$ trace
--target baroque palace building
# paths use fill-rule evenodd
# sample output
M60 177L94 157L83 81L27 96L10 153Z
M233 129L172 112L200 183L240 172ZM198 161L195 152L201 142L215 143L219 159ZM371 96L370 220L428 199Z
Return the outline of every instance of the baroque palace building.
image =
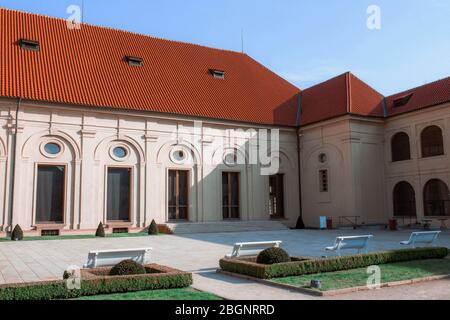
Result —
M318 227L320 215L346 221L359 217L358 224L385 224L394 216L407 223L420 221L425 217L441 218L450 215L450 77L386 98L349 72L305 90L293 86L245 54L155 38L128 32L83 24L80 29L71 29L64 20L0 8L0 232L5 233L18 224L29 234L92 232L101 221L108 229L138 231L148 226L154 218L158 223L241 221L253 222L276 220L294 228L300 215L307 227ZM277 171L263 170L271 164L253 161L267 151L277 166Z

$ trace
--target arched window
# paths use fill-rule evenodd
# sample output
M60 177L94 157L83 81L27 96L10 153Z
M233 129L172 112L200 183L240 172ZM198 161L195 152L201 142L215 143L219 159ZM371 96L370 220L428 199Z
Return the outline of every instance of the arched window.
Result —
M409 160L411 159L410 146L410 142L409 137L406 133L402 132L401 132L394 135L391 141L392 157L392 161L395 162L400 161Z
M444 155L443 134L441 128L437 126L429 126L423 130L421 136L422 156L423 158Z
M448 186L442 181L438 179L433 179L426 184L424 188L424 202L425 216L450 216L450 192Z
M393 194L394 216L399 217L416 217L416 207L415 192L412 186L407 182L400 182L395 186Z

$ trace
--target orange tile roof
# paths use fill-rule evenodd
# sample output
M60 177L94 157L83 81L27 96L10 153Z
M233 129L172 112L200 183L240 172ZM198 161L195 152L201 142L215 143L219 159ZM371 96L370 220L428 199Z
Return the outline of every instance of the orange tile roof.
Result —
M450 102L450 77L439 80L438 81L399 93L386 98L386 103L389 116L393 116L429 107L448 102ZM399 106L394 106L394 101L401 98L406 98L406 104Z
M367 116L384 117L383 102L383 96L352 74L348 72L341 75L304 90L301 94L301 125L305 125L348 114Z
M117 108L131 110L140 110L264 124L295 125L298 108L298 95L300 90L275 74L245 54L155 38L123 31L83 24L81 30L69 30L65 20L0 8L0 42L1 50L0 73L0 97L20 97L31 100L88 106ZM22 38L39 41L41 50L37 52L21 49L17 42ZM143 58L144 67L130 67L124 59L125 55ZM215 79L210 73L210 69L225 70L225 80Z

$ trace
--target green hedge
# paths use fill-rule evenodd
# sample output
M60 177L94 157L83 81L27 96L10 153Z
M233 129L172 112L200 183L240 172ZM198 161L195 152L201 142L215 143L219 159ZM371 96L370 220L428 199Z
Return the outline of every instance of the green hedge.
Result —
M292 276L330 272L360 268L376 265L416 260L435 259L445 258L448 254L448 248L418 248L366 254L359 255L306 260L270 265L264 265L243 260L227 258L220 260L220 266L222 270L234 273L246 275L262 279L267 279Z
M102 294L106 294L165 289L183 288L191 286L193 281L191 273L178 272L169 274L159 274L150 276L142 275L132 276L110 277L87 279L83 279L81 283L81 290L67 290L65 281L56 281L15 285L11 286L6 285L0 286L0 300L42 300L65 299L77 298L83 296L90 296Z

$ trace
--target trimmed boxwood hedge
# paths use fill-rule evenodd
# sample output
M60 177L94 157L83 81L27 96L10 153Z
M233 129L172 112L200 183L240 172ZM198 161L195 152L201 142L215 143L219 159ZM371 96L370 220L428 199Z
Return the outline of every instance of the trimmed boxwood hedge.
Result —
M322 259L300 260L294 258L292 262L269 265L258 264L247 260L231 259L227 258L220 260L220 268L224 271L251 276L262 279L268 279L282 277L294 276L346 270L366 267L375 265L416 260L435 259L441 259L446 257L449 253L447 248L418 248L416 249L408 249L366 254Z
M6 285L0 286L0 300L44 300L67 299L104 294L122 293L131 292L164 289L184 288L191 286L193 282L192 278L192 274L169 268L160 266L151 265L151 269L158 269L166 272L166 273L126 276L89 276L85 278L82 275L81 290L67 290L65 281L59 281L39 282L26 284Z

